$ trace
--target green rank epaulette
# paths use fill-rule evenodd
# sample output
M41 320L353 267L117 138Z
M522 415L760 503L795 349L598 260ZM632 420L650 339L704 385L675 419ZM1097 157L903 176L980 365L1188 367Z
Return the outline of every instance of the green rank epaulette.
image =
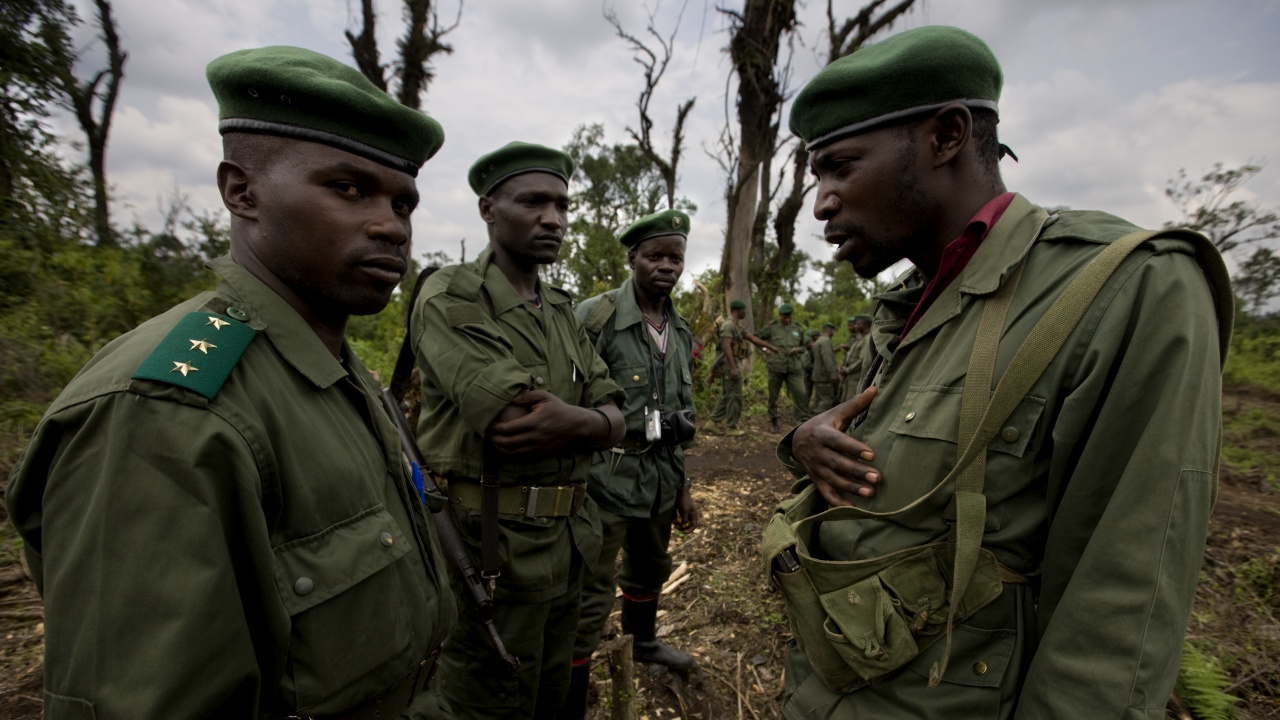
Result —
M258 331L248 325L225 316L209 312L192 312L183 317L136 370L131 378L157 381L183 387L198 393L211 400L215 398Z

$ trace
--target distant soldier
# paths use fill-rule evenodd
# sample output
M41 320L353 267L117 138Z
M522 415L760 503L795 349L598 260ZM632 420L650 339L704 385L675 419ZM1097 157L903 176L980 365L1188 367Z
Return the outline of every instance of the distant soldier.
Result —
M657 641L655 625L659 594L673 567L668 548L673 525L686 533L697 526L697 513L685 471L684 446L693 440L695 429L690 364L693 339L688 325L676 310L669 296L683 272L689 216L677 210L668 210L640 218L621 235L633 276L620 287L582 302L577 312L615 381L628 392L623 407L627 435L609 452L596 452L588 491L600 507L603 542L599 559L585 581L582 613L578 624L570 699L560 717L565 720L584 717L591 657L615 600L615 560L622 551L622 566L616 580L622 591L621 631L632 635L634 660L661 664L677 670L688 670L696 663L691 655Z
M850 338L846 344L847 349L839 370L840 386L839 402L845 402L853 398L858 392L858 386L863 374L864 361L863 357L870 328L871 320L870 316L858 316L849 319Z
M113 340L75 377L46 413L12 474L5 500L45 606L44 718L80 718L448 718L434 675L440 647L457 616L434 524L401 458L398 433L369 374L344 337L350 316L381 312L408 269L418 170L445 140L438 122L393 100L349 65L302 48L271 47L233 52L210 62L206 73L219 107L223 152L216 183L230 215L230 255L209 262L219 284Z
M801 355L801 368L803 376L806 402L812 410L813 404L814 385L812 376L814 361L814 344L820 334L820 330L816 328L809 328L805 334L805 346L806 352Z
M595 506L585 493L593 452L614 446L625 429L617 404L624 396L586 335L566 293L539 280L539 267L556 261L566 226L572 161L563 151L516 141L478 159L467 174L490 238L488 247L472 262L442 268L428 278L412 311L410 331L422 379L422 406L417 441L430 467L448 480L449 507L466 542L478 552L484 574L495 579L493 621L506 648L522 662L514 677L494 653L477 613L463 613L444 651L441 673L444 692L457 718L552 718L568 694L572 650L584 574L600 553L600 528Z
M771 432L778 433L778 398L781 387L785 385L794 405L794 419L797 424L805 421L810 416L805 386L802 356L809 351L805 346L805 329L792 321L793 307L789 304L782 304L778 310L778 319L771 322L759 331L758 336L764 342L768 355L766 364L768 372L768 408Z
M814 341L812 349L813 363L811 378L814 389L814 398L813 413L823 412L834 405L838 380L838 369L831 339L835 330L834 324L825 322L819 335Z
M741 361L747 357L749 337L756 338L741 328L740 323L746 316L746 302L734 299L730 304L730 316L721 323L719 330L719 357L724 359L720 373L722 392L711 414L709 432L733 437L745 435L744 431L738 428L743 400L741 369Z

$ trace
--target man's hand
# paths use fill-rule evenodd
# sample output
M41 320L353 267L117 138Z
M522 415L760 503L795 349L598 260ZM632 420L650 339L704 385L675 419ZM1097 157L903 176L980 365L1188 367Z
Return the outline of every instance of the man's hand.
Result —
M729 371L729 377L733 380L738 380L742 377L740 371L736 366Z
M847 493L865 497L873 497L882 478L878 470L866 463L875 461L875 455L870 447L845 434L851 423L869 407L877 391L874 386L854 398L808 420L796 429L792 438L792 455L805 469L820 494L832 506L853 505L839 493Z
M494 448L504 455L516 457L544 456L584 437L596 424L591 420L597 416L594 412L567 403L551 393L541 390L521 390L490 426L490 440Z
M799 346L789 349L789 355L795 355L806 350L803 346Z
M677 497L675 517L673 523L674 527L682 532L690 532L698 526L698 512L688 486L683 486L679 492Z

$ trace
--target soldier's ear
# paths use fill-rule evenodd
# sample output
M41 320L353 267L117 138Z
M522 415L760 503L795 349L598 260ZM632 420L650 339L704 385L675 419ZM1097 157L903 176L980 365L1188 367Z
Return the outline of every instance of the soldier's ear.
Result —
M255 193L256 188L252 173L236 162L224 159L219 165L217 171L217 184L225 207L235 216L256 221L258 214Z
M479 197L478 202L478 208L481 218L488 224L493 224L497 221L494 215L494 201L490 196L484 195Z

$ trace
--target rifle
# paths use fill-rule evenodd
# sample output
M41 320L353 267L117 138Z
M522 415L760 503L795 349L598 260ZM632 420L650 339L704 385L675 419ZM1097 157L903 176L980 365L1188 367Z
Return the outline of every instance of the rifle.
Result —
M477 608L478 617L484 624L494 651L512 674L516 674L520 666L520 660L508 653L493 623L493 601L460 536L451 516L446 512L433 511L431 515L436 527L442 552L446 560L457 573ZM412 473L415 486L420 492L443 495L435 479L435 475L426 465L402 411L390 388L384 388L381 393L384 404L398 431L404 458Z

